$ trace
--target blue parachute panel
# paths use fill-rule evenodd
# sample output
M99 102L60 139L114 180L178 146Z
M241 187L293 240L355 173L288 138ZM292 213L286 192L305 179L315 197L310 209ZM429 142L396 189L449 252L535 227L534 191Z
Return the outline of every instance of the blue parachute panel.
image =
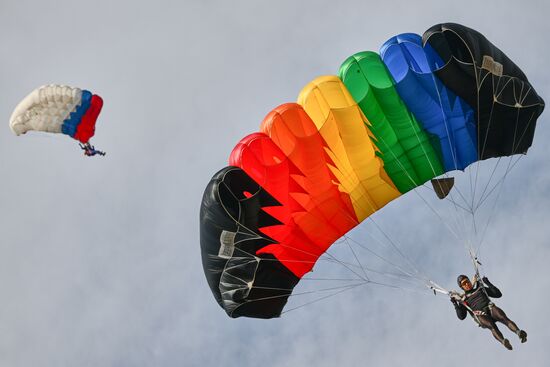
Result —
M433 71L442 66L442 61L438 54L428 45L424 48L422 44L422 39L418 34L406 33L394 37L385 42L380 50L380 54L395 82L397 91L409 109L424 128L435 137L441 151L445 172L458 169L462 170L472 163L478 160L477 149L477 130L474 111L469 105L444 86L442 82L436 77Z
M77 128L86 112L89 108L91 103L92 93L86 90L82 90L82 96L81 103L76 107L75 111L70 113L68 117L63 121L62 128L62 133L73 137L76 135Z

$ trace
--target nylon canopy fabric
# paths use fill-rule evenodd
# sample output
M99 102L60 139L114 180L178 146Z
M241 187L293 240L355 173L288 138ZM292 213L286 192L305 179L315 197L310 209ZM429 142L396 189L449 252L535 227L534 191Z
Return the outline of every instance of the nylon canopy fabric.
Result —
M400 194L383 168L382 160L374 153L379 150L370 139L374 136L370 130L368 121L340 79L335 76L324 76L314 80L303 89L298 98L298 102L311 118L328 147L327 151L336 168L333 172L345 191L349 194L359 221L361 221L400 195Z
M260 232L262 227L281 223L262 210L262 208L281 205L243 171L235 167L227 167L216 173L205 190L200 211L201 221L200 229L202 261L208 283L217 302L232 317L244 316L262 318L270 318L278 316L293 288L300 279L269 254L256 254L261 249L275 241Z
M94 95L89 91L68 86L51 84L37 88L27 96L17 105L10 118L10 128L17 135L24 134L29 131L36 131L65 134L83 143L87 143L94 134L96 121L102 109L103 101L98 95Z
M435 77L427 55L430 55L432 60L437 60L438 56L430 48L424 49L420 35L408 33L393 37L384 43L380 51L381 56L396 85L397 90L409 110L421 124L424 129L439 141L438 149L441 153L443 164L446 171L457 169L462 170L477 160L476 136L477 137L474 110Z
M409 111L398 94L391 76L388 72L379 55L373 52L361 52L350 57L342 65L339 72L340 77L370 122L384 161L384 168L402 194L443 173L443 169L438 156L430 141L430 135L423 130L414 117Z
M545 105L519 68L478 32L457 24L444 24L432 27L422 37L412 33L397 35L383 44L379 54L371 51L360 52L344 60L337 76L331 75L315 78L302 89L296 103L285 103L270 111L261 124L260 130L241 139L230 154L229 165L214 175L203 196L200 217L202 259L207 280L216 300L231 317L245 316L263 318L279 317L298 281L311 271L319 259L333 243L361 222L401 195L431 180L439 198L444 198L452 188L455 179L440 176L466 167L479 160L526 152L532 142L536 120Z
M431 66L440 81L470 105L476 114L478 141L478 158L482 159L526 153L533 140L536 120L544 110L544 101L536 92L521 69L507 56L480 33L462 25L451 23L444 23L432 27L423 34L423 44L428 45L439 56L430 60Z

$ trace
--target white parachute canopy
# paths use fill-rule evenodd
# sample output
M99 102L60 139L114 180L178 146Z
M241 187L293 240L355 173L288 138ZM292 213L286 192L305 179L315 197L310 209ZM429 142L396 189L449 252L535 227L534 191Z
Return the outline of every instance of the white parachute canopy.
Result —
M10 118L10 129L17 135L23 134L30 130L57 133L61 133L64 120L68 118L71 112L74 112L82 100L82 90L64 85L56 85L52 84L37 88L28 95L17 105Z

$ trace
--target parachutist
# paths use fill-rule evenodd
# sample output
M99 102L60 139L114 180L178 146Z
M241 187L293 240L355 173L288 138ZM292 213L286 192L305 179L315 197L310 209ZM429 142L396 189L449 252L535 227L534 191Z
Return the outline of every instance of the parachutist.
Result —
M495 305L489 298L500 298L502 295L501 291L490 282L487 277L483 277L480 282L478 275L474 276L474 286L468 277L464 275L460 275L457 279L457 283L464 292L464 295L453 291L450 292L451 301L455 308L457 316L460 320L464 320L468 312L480 327L490 329L494 337L508 349L512 351L512 346L508 340L502 334L496 325L496 321L504 324L513 332L517 334L523 344L527 339L527 333L519 328L513 321L508 318L504 311Z
M89 156L93 156L97 154L98 154L105 157L106 153L95 149L95 147L88 142L84 144L80 144L79 142L80 149L84 150L84 155Z
M97 120L103 105L103 98L89 91L64 85L52 84L37 88L24 98L15 108L10 118L10 128L17 135L21 135L29 131L38 131L50 133L64 134L86 145L80 145L88 157L98 154L103 155L106 153L96 150L87 143L94 133Z

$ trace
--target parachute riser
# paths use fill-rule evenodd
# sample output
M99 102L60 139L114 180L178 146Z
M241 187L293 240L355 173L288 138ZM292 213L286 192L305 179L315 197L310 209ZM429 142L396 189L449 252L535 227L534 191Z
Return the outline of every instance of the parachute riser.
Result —
M427 287L433 291L434 295L437 295L437 293L448 295L450 294L450 292L436 283L430 280L427 282L430 284L426 284Z

